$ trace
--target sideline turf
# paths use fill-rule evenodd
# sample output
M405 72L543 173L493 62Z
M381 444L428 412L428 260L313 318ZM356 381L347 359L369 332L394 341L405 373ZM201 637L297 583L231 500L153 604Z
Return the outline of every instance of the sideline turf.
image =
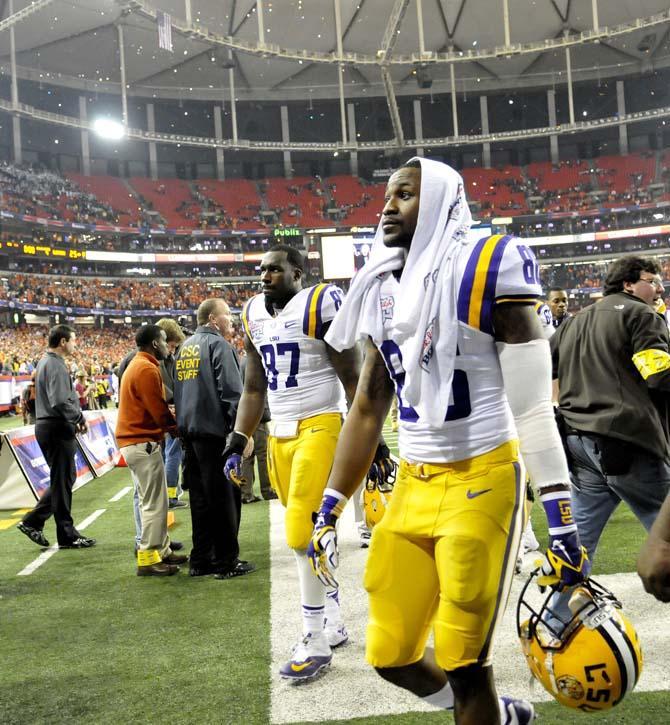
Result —
M131 481L126 469L118 469L75 492L73 510L75 523L100 507L108 510L85 531L100 542L93 549L59 552L30 577L19 577L15 574L38 555L41 550L13 528L0 532L3 555L0 559L3 676L0 680L0 723L202 723L265 723L269 713L269 568L267 503L244 506L241 536L242 556L258 565L258 573L230 581L188 577L184 570L174 577L141 579L135 575L131 494L112 504L107 500ZM190 545L190 520L188 510L179 510L173 536ZM53 522L45 528L48 538L55 540ZM5 520L11 512L0 513Z

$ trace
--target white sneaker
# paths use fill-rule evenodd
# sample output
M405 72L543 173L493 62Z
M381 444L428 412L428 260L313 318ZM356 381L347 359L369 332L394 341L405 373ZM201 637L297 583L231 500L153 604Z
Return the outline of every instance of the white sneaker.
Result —
M371 536L372 532L364 522L358 525L359 539L359 544L360 548L369 548Z
M291 659L281 667L279 672L281 677L295 682L313 679L322 671L331 665L332 652L327 640L325 633L315 634L311 633L304 636L294 649Z

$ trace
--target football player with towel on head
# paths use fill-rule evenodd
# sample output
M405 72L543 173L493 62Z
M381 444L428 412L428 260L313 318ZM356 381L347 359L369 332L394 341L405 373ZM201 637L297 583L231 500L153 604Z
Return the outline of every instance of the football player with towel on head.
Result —
M261 419L267 394L271 417L268 427L268 470L272 486L286 510L285 523L287 543L294 552L299 576L303 625L303 637L280 672L282 677L296 681L310 680L331 664L332 648L347 642L348 636L340 611L337 588L325 586L313 576L306 552L313 526L313 516L318 509L331 467L347 399L353 400L360 369L359 355L352 342L351 350L335 351L323 339L343 299L343 292L335 285L323 284L302 288L303 258L299 251L289 246L277 245L270 249L261 259L261 280L264 292L248 300L242 314L247 362L244 387L234 427L223 454L226 474L232 481L241 476L242 453ZM390 453L378 437L376 460L383 465Z
M383 678L436 706L454 710L457 724L529 723L535 715L531 703L496 695L491 666L491 643L507 602L524 521L525 463L548 516L550 539L543 583L559 585L580 582L588 573L588 562L572 520L568 470L551 405L551 359L533 305L541 293L536 260L530 250L515 237L498 235L469 243L471 218L460 175L443 163L415 158L390 176L381 220L368 262L355 278L344 304L325 338L334 349L348 349L361 337L368 343L356 396L340 436L333 466L308 551L318 575L328 582L337 563L336 519L368 468L395 389L400 411L399 449L401 460L394 491L383 519L374 529L364 582L370 598L365 657ZM434 631L435 651L425 649L430 630Z

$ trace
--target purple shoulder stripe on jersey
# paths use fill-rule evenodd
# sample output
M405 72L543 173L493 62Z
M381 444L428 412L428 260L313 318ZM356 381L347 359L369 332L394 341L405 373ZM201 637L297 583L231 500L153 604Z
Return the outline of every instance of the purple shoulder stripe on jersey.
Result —
M489 237L484 237L476 243L468 261L461 283L458 296L457 307L457 312L458 320L467 324L469 319L469 313L470 301L475 274L480 255Z
M511 235L507 235L498 241L492 254L487 274L481 311L479 329L488 334L493 334L493 324L492 315L498 274L504 253L508 243L515 238Z
M326 292L332 285L325 285L319 292L317 300L316 314L316 318L315 339L323 339L324 335L322 331L323 326L322 319L322 312L323 302Z
M311 289L306 302L305 307L303 319L303 331L304 335L308 336L309 332L310 310L313 297L316 291L317 287L316 286Z

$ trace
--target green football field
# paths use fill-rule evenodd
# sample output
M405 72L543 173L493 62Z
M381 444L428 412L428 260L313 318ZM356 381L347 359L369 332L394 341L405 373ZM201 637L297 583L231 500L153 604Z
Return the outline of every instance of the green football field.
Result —
M99 540L94 549L59 551L27 577L16 575L38 557L41 550L13 528L21 513L16 511L0 512L0 619L3 665L0 680L0 723L268 723L272 721L271 685L276 676L270 666L270 505L264 502L243 507L241 546L244 556L258 565L257 573L229 581L187 577L185 570L173 578L136 578L133 545L132 499L129 492L114 503L109 500L131 483L126 469L118 469L76 491L73 508L75 523L103 510L85 532ZM605 723L670 723L670 697L666 692L635 693L607 715L578 715L553 703L540 703L537 709L543 723L569 723L590 720ZM607 528L595 573L631 572L644 531L623 508ZM352 721L363 723L453 722L448 713L408 713L389 717L357 718L352 711ZM171 536L188 544L190 536L189 510L178 510ZM296 714L295 722L310 722L310 712ZM46 527L47 538L56 539L52 521ZM2 419L3 428L16 423ZM340 700L347 693L332 693ZM536 522L539 536L541 513Z

